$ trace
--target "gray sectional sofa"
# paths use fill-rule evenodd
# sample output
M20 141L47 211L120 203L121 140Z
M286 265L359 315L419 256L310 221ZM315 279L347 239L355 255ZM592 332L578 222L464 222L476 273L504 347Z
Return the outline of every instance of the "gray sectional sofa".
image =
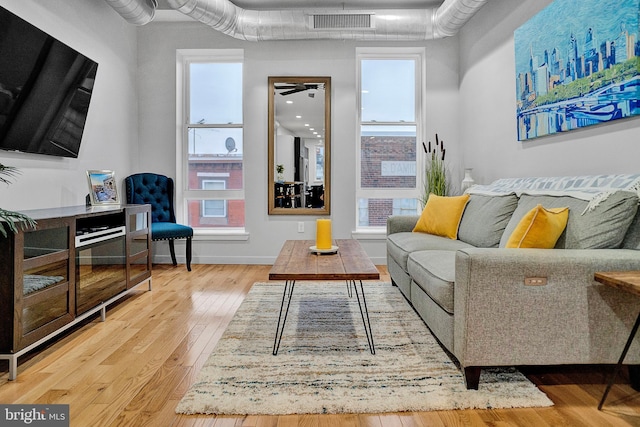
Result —
M467 387L477 389L482 367L538 365L587 364L616 364L640 308L640 298L594 281L594 272L601 271L640 270L640 212L638 208L640 175L625 176L620 191L606 179L600 188L597 180L587 177L588 192L569 177L551 184L541 178L515 180L484 186L473 187L460 223L457 240L412 231L419 216L390 216L387 223L387 263L391 278L440 342L458 361L463 371ZM539 203L546 208L569 207L569 216L566 228L554 249L505 249L506 242L522 217ZM640 339L636 339L628 354L626 361L635 387L640 386ZM556 190L564 185L574 188Z

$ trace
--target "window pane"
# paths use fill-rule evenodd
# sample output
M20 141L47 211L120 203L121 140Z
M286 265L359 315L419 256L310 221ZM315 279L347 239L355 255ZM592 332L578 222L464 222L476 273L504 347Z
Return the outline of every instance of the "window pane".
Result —
M225 181L221 180L203 180L202 184L202 188L206 190L223 190L227 187Z
M238 124L242 123L242 63L190 63L190 102L189 109L190 113L189 124L227 124L231 123Z
M315 181L324 181L324 146L316 146L315 159L315 163L316 167L315 168L316 172Z
M242 228L245 224L245 217L244 210L245 204L244 200L188 200L188 207L189 225L195 228ZM216 202L219 208L223 203L225 211L223 215L216 215L221 212L216 210L214 215L209 216L213 211L209 212L205 206L213 206Z
M416 126L362 126L361 131L361 188L416 188Z
M226 217L226 201L222 200L203 200L203 217Z
M361 119L364 122L376 121L381 122L415 122L415 60L361 60L361 80L362 98L361 106L362 110Z
M203 180L209 180L224 181L224 189L243 189L243 183L243 130L238 128L190 128L188 132L189 137L188 186L190 190L204 189Z
M226 200L203 200L203 217L226 217ZM226 185L226 181L222 180L202 180L202 188L206 190L224 190Z
M358 201L358 227L386 227L387 217L391 215L415 215L419 213L418 209L419 204L417 199L368 199L360 198Z

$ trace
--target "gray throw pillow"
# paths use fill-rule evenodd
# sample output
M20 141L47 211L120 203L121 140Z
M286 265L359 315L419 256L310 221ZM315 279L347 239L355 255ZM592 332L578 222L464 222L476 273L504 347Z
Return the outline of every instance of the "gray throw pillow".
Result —
M492 196L471 194L461 220L458 232L458 239L473 246L486 248L498 246L501 237L514 211L518 205L518 199L515 194L511 194L503 196Z
M638 208L638 198L635 193L623 191L617 191L601 202L592 210L585 212L588 202L568 196L522 195L510 221L505 230L500 242L500 247L504 247L511 234L524 215L539 204L546 208L569 207L569 216L566 229L556 244L555 248L574 249L596 249L619 248L631 223L634 218Z

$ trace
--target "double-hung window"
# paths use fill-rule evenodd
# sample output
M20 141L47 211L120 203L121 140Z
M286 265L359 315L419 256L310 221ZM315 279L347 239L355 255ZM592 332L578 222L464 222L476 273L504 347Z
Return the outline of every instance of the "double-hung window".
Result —
M359 48L357 52L359 107L359 135L357 143L357 156L358 162L356 182L357 218L357 229L380 229L386 226L386 220L389 215L406 215L419 213L419 188L422 181L420 148L423 134L423 110L424 48L388 49Z
M243 165L243 50L207 50L178 50L177 58L178 82L178 114L179 126L177 150L178 165L177 206L181 200L183 220L199 232L221 230L244 230L245 216Z

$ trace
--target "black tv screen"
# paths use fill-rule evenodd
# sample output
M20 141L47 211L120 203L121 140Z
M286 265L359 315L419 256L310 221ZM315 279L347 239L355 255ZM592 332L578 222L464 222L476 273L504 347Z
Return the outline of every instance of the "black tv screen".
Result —
M0 149L74 158L78 157L81 142L90 102L98 64L80 53L0 6Z

